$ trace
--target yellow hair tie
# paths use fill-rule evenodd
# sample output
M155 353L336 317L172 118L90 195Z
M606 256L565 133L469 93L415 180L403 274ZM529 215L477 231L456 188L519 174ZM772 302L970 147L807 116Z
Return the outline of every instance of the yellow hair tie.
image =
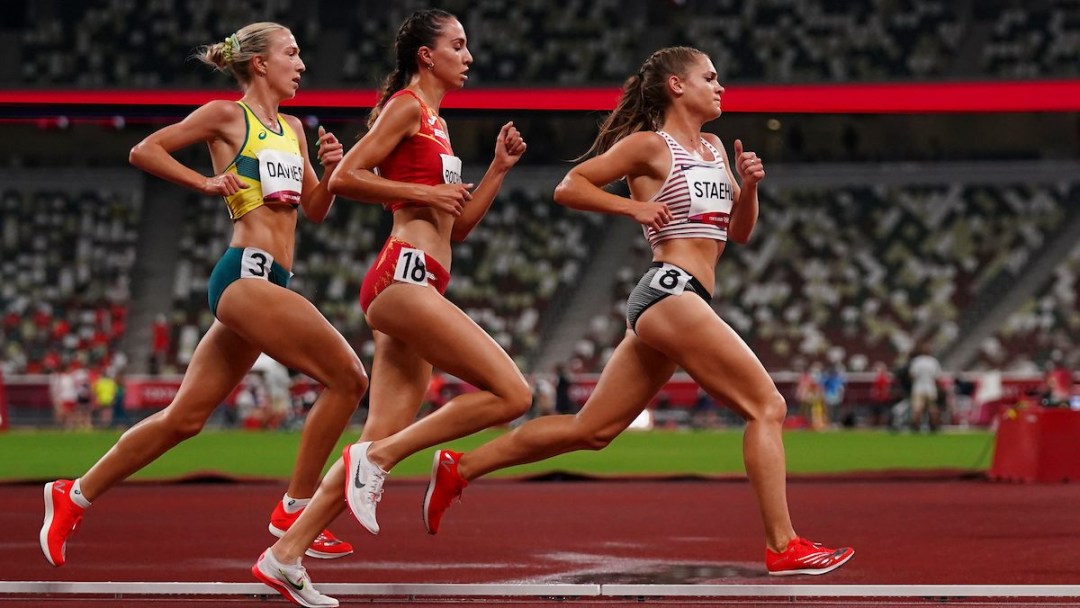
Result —
M240 42L236 33L234 33L227 37L226 37L223 43L222 55L226 63L231 62L234 55L238 54L240 51Z

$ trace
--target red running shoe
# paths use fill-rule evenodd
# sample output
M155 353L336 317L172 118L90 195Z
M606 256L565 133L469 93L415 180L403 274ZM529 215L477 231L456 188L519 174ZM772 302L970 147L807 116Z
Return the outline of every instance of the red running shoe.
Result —
M323 530L304 553L308 556L321 559L334 559L353 554L353 546L349 543L336 538L329 530ZM303 509L291 514L285 511L283 504L279 499L272 514L268 528L270 533L279 538L283 537L287 531L298 518Z
M839 567L851 559L854 554L854 549L847 547L836 549L827 548L820 544L797 537L791 541L786 549L780 553L775 552L767 548L765 561L769 574L778 576L803 574L810 575L819 575L827 573Z
M85 509L73 503L69 495L73 482L69 480L58 480L44 485L44 520L39 535L40 546L47 561L58 568L66 563L66 541L79 528Z
M431 475L424 499L423 518L426 530L431 535L437 534L442 518L446 511L455 500L460 501L461 492L469 483L458 473L458 465L462 454L448 450L437 450L434 455Z

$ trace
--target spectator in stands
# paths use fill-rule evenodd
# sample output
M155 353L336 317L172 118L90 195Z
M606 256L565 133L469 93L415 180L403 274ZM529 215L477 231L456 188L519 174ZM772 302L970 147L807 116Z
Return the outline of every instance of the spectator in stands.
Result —
M126 390L126 375L122 367L119 367L115 375L116 390L112 405L111 426L114 427L121 426L126 427L130 426L130 420L125 406Z
M570 394L573 384L570 376L564 365L560 364L555 367L556 380L555 395L555 412L559 414L573 414L575 409Z
M801 371L797 380L796 389L796 399L799 406L799 410L807 425L814 430L822 430L827 427L826 410L820 380L822 372L820 363L814 362L809 367Z
M153 323L151 330L152 335L151 340L151 352L149 366L149 374L156 375L162 372L169 353L170 341L170 327L164 314L158 314Z
M114 412L113 408L118 392L118 386L115 380L107 370L100 374L93 384L94 403L99 425L103 428L109 428L112 424L112 419Z
M532 384L534 392L534 416L538 417L556 414L555 401L556 387L549 374L539 372L532 375Z
M940 425L940 414L938 381L942 371L940 364L936 358L931 355L928 346L922 344L917 351L917 355L912 359L909 368L909 372L911 379L911 416L910 423L912 430L919 432L922 428L924 412L929 413L929 427L931 431L936 431Z
M297 42L287 27L266 22L248 25L215 44L202 48L201 60L235 77L244 93L240 101L212 100L181 121L152 133L130 151L130 162L147 172L200 193L223 196L233 223L232 241L210 277L210 308L217 318L198 347L175 398L168 407L133 426L81 479L50 481L45 490L45 518L40 536L41 548L50 564L64 565L66 544L93 500L182 441L199 433L216 407L225 400L263 351L326 386L303 427L296 465L286 495L271 515L271 530L283 535L314 491L328 455L342 433L368 384L360 361L344 339L308 300L285 287L291 275L298 206L311 221L321 222L328 213L334 198L325 185L342 157L342 146L332 134L319 130L318 157L326 170L321 182L310 162L303 127L296 117L278 114L279 103L295 96L305 69ZM172 153L202 141L209 146L215 175L208 177L180 163ZM325 533L306 549L322 557L340 557L352 552L350 546Z
M840 366L834 363L830 365L821 376L820 381L822 394L827 412L827 419L832 425L840 424L844 426L853 426L853 421L845 421L846 413L843 409L843 405L846 385L846 378Z
M870 400L871 416L870 425L875 427L887 424L889 413L893 399L892 391L893 383L893 378L884 362L879 361L874 364Z
M1059 356L1047 365L1047 371L1045 377L1045 390L1043 400L1044 405L1052 407L1069 407L1073 388L1072 372L1063 364L1063 358Z
M626 81L619 104L603 124L590 152L596 155L570 171L556 190L555 201L575 209L630 216L642 226L653 250L653 263L628 298L626 335L605 367L597 386L578 415L538 418L466 455L440 449L425 498L424 518L428 531L435 534L445 511L471 480L494 470L581 449L601 449L629 426L680 366L716 399L729 404L747 420L744 442L745 464L764 520L767 569L773 574L821 574L839 567L853 555L852 548L829 549L797 537L788 514L782 429L787 405L763 366L735 331L716 314L709 304L715 281L715 266L728 240L747 243L758 218L758 184L765 176L762 160L735 140L733 162L716 136L701 131L703 124L720 116L723 91L711 60L696 48L674 47L657 51ZM631 198L619 197L601 188L625 177Z
M345 448L343 459L332 465L311 506L288 535L263 553L252 570L256 577L295 601L295 594L283 577L296 581L308 576L297 563L311 539L347 505L354 516L372 533L379 533L376 512L386 474L402 459L427 447L516 419L531 407L531 390L511 358L480 326L443 295L448 285L452 253L451 242L464 240L489 210L507 174L525 152L526 144L511 121L503 125L495 141L494 157L478 186L461 181L461 159L453 155L446 122L437 114L446 93L464 86L472 60L464 29L456 17L444 11L431 9L414 12L399 28L394 46L395 64L369 120L370 129L348 153L331 181L331 190L354 200L385 204L394 216L394 226L374 266L368 270L361 288L360 304L374 333L375 353L369 415L359 442ZM478 390L459 395L428 416L416 421L434 366L475 386Z

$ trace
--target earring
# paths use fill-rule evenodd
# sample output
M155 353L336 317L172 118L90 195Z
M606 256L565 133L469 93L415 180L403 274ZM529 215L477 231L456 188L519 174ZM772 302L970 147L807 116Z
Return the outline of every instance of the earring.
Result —
M427 69L428 67L429 71L433 71L434 66L433 62L427 64Z

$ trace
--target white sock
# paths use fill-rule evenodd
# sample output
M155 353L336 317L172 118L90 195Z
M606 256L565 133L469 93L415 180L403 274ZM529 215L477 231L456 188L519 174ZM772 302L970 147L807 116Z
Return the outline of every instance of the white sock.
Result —
M311 502L311 498L301 499L292 498L287 493L283 497L282 501L285 512L291 515L303 509Z
M78 506L85 509L91 506L91 502L81 493L81 478L74 481L71 492L69 494L71 501Z

